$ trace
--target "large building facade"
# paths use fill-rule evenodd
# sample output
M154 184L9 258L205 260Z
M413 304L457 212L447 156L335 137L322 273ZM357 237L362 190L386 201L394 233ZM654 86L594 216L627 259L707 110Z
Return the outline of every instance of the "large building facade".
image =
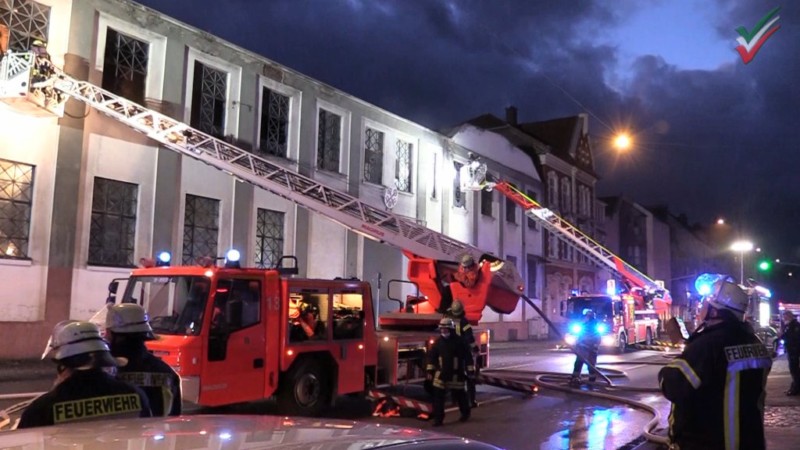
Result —
M15 344L2 347L0 358L39 356L52 326L63 319L87 319L103 306L109 281L126 277L139 260L161 251L171 251L176 262L191 263L199 256L219 255L229 248L238 248L247 266L271 267L281 255L297 255L301 275L322 278L354 276L372 282L379 312L397 308L386 296L403 297L407 292L386 292L386 280L405 278L405 261L399 249L367 239L317 214L193 159L171 152L124 125L71 100L62 119L0 102L0 184L0 281L4 286L1 337ZM373 205L416 220L430 228L514 261L527 284L527 295L542 299L544 268L539 262L544 252L541 231L525 224L521 211L494 195L491 208L481 209L483 194L460 191L457 169L475 152L483 155L493 171L507 175L539 199L544 190L536 171L519 170L519 155L488 152L484 141L457 141L128 0L7 0L0 2L0 21L9 27L11 50L26 50L35 39L45 39L53 62L75 78L83 79L163 113ZM530 309L522 306L505 317L487 310L482 325L494 330L496 339L522 339L541 334L541 326Z

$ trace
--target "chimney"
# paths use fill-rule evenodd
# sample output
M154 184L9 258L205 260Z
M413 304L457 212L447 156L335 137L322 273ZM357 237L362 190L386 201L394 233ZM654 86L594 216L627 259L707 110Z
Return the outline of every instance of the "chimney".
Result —
M518 123L517 122L517 115L518 109L514 106L510 106L506 108L506 120L510 125L514 125L515 127Z

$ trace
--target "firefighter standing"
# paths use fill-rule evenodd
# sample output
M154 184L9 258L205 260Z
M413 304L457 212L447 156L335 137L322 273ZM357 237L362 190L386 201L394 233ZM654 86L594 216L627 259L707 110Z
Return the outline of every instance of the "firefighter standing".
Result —
M791 396L795 396L800 395L800 326L794 314L790 311L786 310L783 314L784 326L784 331L780 338L784 342L784 346L787 356L788 365L792 380L790 388L786 391L786 395Z
M593 310L587 309L584 313L584 321L582 325L582 331L578 338L575 346L576 356L572 376L570 380L570 385L575 386L580 384L580 376L584 364L587 364L589 372L588 382L595 382L597 374L596 367L599 348L601 341L601 336L598 330L598 324Z
M697 322L702 324L689 338L683 353L660 371L658 377L662 392L672 403L669 434L674 447L682 450L701 449L736 449L757 450L766 448L763 418L766 380L772 364L770 353L744 321L744 315L748 305L748 295L729 278L718 280L702 303Z
M470 406L465 390L466 378L474 373L474 367L470 350L465 341L454 333L455 326L452 319L442 318L439 325L440 336L434 343L430 350L428 363L426 368L428 380L432 382L433 390L433 426L442 426L444 417L445 398L448 390L458 403L461 415L459 420L463 422L470 418Z
M455 334L463 339L469 347L473 357L475 365L474 376L468 376L466 381L468 397L471 407L474 408L478 406L476 399L476 380L479 369L479 352L471 325L465 317L465 310L462 302L456 299L446 313L446 317L453 319Z
M146 313L139 304L125 303L110 306L106 318L106 336L110 344L110 350L115 357L124 358L117 370L117 377L141 388L147 396L154 416L162 417L167 415L176 416L181 415L182 401L179 377L171 367L148 351L144 341L155 339Z
M74 321L65 321L56 325L54 329L44 357L51 356L57 367L58 374L54 387L48 392L35 399L23 412L17 428L25 428L91 420L131 417L151 417L150 403L144 392L137 387L115 378L102 369L116 366L116 362L111 354L96 325L88 322Z

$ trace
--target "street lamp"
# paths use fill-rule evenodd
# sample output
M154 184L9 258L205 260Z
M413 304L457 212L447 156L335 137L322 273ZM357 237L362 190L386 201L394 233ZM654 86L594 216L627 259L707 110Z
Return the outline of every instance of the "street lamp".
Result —
M753 242L742 240L733 242L730 248L731 250L740 253L740 283L744 283L744 269L743 257L745 252L753 251L754 246Z

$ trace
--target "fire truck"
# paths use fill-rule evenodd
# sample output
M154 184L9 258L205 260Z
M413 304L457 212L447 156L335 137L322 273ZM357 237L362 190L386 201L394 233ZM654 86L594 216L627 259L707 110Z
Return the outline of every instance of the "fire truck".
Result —
M608 280L607 295L574 295L561 303L560 314L569 320L565 340L568 345L574 344L582 329L579 323L586 309L592 309L602 324L602 345L615 347L623 352L629 343L651 343L658 335L660 324L670 319L671 296L662 283L650 278L549 209L543 206L507 182L500 180L490 180L486 166L477 159L461 168L462 190L495 189L523 209L526 216L540 223L545 229L583 254L594 264L611 272L621 282L619 290L615 279Z
M73 98L149 137L166 148L201 161L324 216L361 235L400 248L408 260L407 281L417 286L420 294L401 302L399 311L376 317L375 301L369 283L353 279L324 280L297 278L296 264L265 269L241 267L235 252L228 254L221 265L214 254L192 266L170 266L167 253L132 271L130 278L110 283L108 301L137 302L147 309L158 337L148 347L176 369L182 380L184 398L204 406L216 406L277 397L289 412L314 414L340 394L361 393L367 388L407 383L424 380L423 359L439 320L455 298L463 302L467 319L476 325L486 307L505 314L515 311L524 287L516 267L480 250L328 186L85 81L76 80L34 53L5 53L0 66L0 99L23 111L63 115L65 101ZM466 284L456 281L460 259L467 255L474 257L477 282ZM488 363L489 331L478 331L477 338L484 364ZM124 293L116 294L124 282Z

